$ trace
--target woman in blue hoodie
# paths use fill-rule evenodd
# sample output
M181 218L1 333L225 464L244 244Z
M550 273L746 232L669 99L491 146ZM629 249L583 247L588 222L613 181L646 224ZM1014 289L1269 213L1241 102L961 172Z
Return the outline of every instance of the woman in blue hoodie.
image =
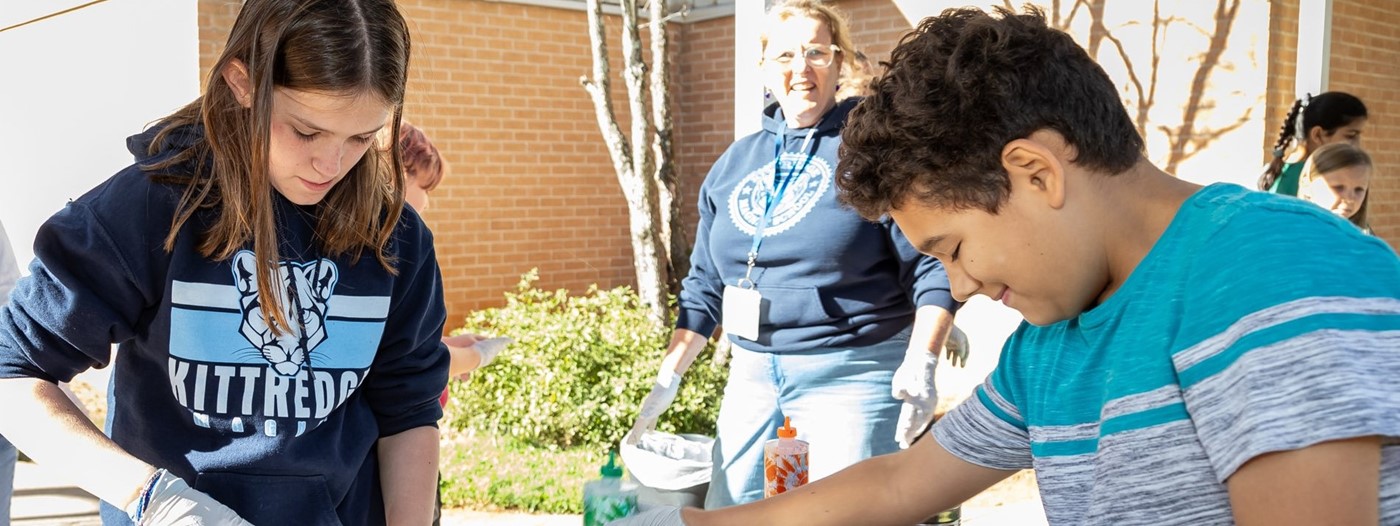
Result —
M699 192L699 220L690 272L683 283L678 321L654 385L626 442L639 443L675 396L681 377L721 323L733 347L730 374L720 411L707 508L723 507L763 497L763 446L787 417L811 445L810 477L819 478L870 456L892 452L914 440L930 423L936 399L932 376L957 307L938 260L918 254L890 220L871 224L838 202L833 177L845 118L857 100L837 101L838 84L857 57L843 16L817 0L791 0L771 9L763 38L762 73L766 89L776 102L765 109L763 130L734 142L713 166Z
M447 382L448 356L441 340L445 311L431 235L404 201L404 178L395 148L387 155L372 147L377 132L387 125L396 141L408 71L409 27L391 0L247 0L201 97L127 142L137 162L54 214L37 233L32 276L21 280L0 316L0 400L7 401L0 431L37 461L70 475L74 483L102 499L104 524L142 524L428 524L432 519L437 463L438 396ZM91 425L55 386L86 368L115 366L106 434Z

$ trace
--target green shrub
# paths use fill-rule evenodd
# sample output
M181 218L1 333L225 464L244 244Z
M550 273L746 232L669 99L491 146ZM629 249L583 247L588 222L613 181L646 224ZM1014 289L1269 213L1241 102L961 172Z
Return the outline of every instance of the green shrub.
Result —
M571 295L565 290L546 291L533 287L539 276L534 270L523 276L515 291L506 293L506 306L477 311L467 318L461 331L512 337L517 341L489 366L474 373L468 382L453 382L449 421L460 429L473 429L540 447L589 447L605 449L619 443L634 421L641 402L652 386L671 328L655 326L634 292L626 287L600 291L595 285L582 295ZM727 369L714 364L712 346L706 350L685 375L678 396L658 424L659 431L713 434Z

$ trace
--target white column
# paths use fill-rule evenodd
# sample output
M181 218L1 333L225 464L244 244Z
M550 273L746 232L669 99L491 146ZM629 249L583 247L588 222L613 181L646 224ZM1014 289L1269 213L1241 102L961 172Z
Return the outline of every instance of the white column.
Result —
M741 0L735 2L735 9L734 116L734 131L736 139L759 131L762 125L761 112L764 106L763 88L758 65L760 58L759 42L765 10L766 1Z
M1317 94L1327 90L1330 60L1332 15L1332 0L1300 0L1295 85L1295 95L1300 98L1306 93Z

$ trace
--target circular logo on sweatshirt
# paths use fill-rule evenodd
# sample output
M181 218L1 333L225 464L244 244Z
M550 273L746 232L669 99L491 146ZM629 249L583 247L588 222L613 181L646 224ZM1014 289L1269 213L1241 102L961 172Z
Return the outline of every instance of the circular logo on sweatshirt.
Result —
M785 153L780 157L781 175L792 178L774 209L773 214L764 232L765 237L776 235L788 230L806 217L828 190L832 181L832 168L826 160L815 156L808 160L805 153ZM753 235L764 213L774 189L774 163L769 162L745 176L729 197L729 215L736 228L749 235ZM790 173L801 169L800 173Z

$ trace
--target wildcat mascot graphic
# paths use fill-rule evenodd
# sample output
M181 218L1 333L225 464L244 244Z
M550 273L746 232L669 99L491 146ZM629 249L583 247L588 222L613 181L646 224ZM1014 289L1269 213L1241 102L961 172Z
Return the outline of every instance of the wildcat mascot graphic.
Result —
M322 259L312 262L281 262L274 279L281 288L281 305L291 329L280 335L275 335L268 323L258 296L259 286L256 277L256 260L253 253L245 250L236 254L232 267L236 286L240 296L239 302L242 318L239 331L259 352L275 373L284 376L294 376L310 365L311 354L327 337L326 327L327 307L338 279L338 268L330 261Z

